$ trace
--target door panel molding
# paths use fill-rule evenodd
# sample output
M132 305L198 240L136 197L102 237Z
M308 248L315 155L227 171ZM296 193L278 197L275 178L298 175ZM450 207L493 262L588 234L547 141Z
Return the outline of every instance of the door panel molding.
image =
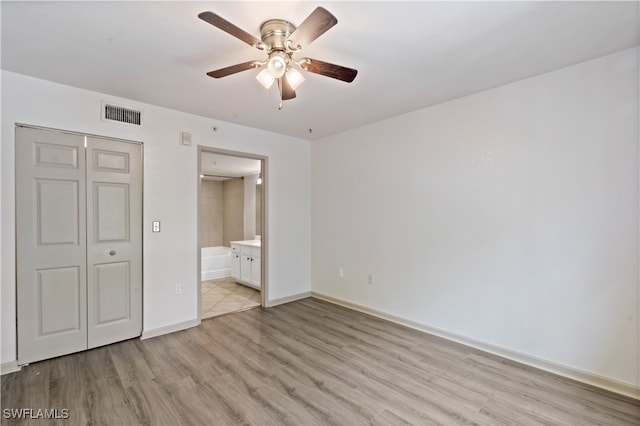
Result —
M79 181L75 180L66 180L46 179L34 178L36 201L36 233L39 246L50 245L70 244L77 245L79 240L80 231L79 226L80 207Z
M75 266L43 269L37 270L37 297L39 308L39 332L37 337L50 336L61 333L79 331L81 326L80 310L78 309L82 302L80 298L81 293L80 266Z
M130 320L131 316L130 291L131 293L130 266L130 261L101 264L95 265L95 283L97 299L96 302L97 315L96 328L105 325L115 322Z
M105 182L93 182L94 203L93 210L94 216L93 220L96 225L94 228L94 241L98 243L119 242L130 242L130 197L129 184Z
M35 142L35 166L45 167L78 168L78 161L79 157L78 148L76 147L47 143Z
M129 173L129 155L126 153L95 149L93 152L93 170L98 171L109 172Z

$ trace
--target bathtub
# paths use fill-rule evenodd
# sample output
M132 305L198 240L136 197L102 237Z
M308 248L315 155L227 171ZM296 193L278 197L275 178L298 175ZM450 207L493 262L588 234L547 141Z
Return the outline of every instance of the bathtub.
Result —
M231 248L220 246L218 247L205 247L201 248L201 280L203 281L228 277L231 276Z

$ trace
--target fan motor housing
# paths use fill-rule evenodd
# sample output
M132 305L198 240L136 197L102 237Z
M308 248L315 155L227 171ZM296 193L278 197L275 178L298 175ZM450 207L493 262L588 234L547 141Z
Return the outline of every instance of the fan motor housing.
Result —
M267 52L270 53L277 50L284 51L288 51L289 49L286 45L286 41L291 34L295 31L296 27L291 23L285 20L279 19L272 19L264 22L260 27L261 33L261 40L267 47Z

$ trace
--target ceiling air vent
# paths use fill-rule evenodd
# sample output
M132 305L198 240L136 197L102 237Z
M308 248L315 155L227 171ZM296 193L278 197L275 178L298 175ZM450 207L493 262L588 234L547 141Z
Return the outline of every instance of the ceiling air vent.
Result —
M102 102L102 121L115 122L138 126L142 126L142 111L105 102Z

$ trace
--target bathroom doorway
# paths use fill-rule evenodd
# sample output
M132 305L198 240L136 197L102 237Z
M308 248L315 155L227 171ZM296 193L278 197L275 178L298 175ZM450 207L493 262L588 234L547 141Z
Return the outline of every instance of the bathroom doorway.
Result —
M266 297L266 228L266 157L199 146L198 151L198 236L199 318L204 319L264 306Z

